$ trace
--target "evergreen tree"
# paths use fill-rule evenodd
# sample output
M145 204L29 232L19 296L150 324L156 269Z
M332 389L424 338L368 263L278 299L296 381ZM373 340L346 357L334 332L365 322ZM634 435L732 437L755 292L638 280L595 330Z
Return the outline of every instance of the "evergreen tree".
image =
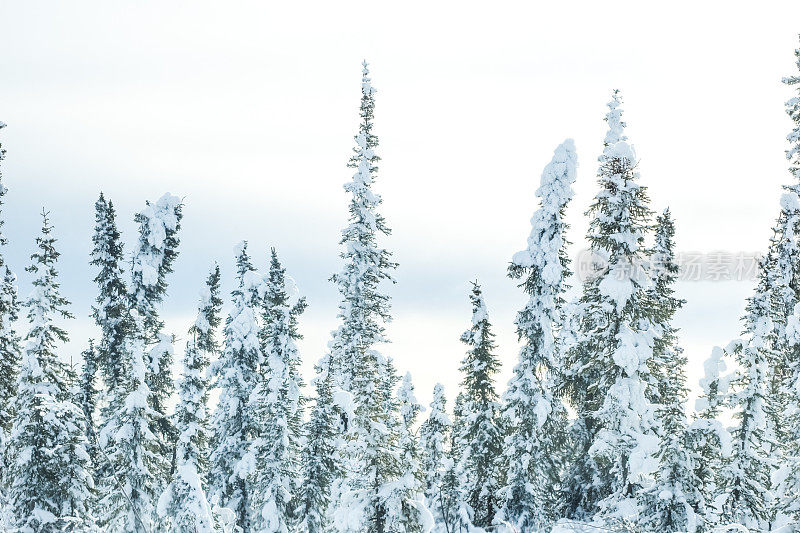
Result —
M789 438L786 442L786 454L782 463L774 476L776 497L776 509L779 513L778 519L791 527L800 527L800 444L797 440L800 436L800 369L793 366L787 376L785 389L788 407L785 416L785 425ZM797 304L792 314L788 317L786 331L786 346L791 352L800 351L800 304Z
M684 390L685 383L678 384L673 381L674 375L670 374L670 369L678 369L676 359L683 359L682 350L677 344L677 330L672 324L673 316L683 305L685 301L674 296L673 285L677 279L679 268L676 262L674 248L674 225L669 208L656 218L655 242L650 257L650 264L652 271L653 283L648 290L649 305L653 313L653 320L662 332L654 341L653 356L648 360L651 380L648 390L648 396L654 404L660 405L675 402L674 394Z
M21 353L20 340L14 326L19 314L19 303L15 276L5 263L4 257L0 253L0 313L0 465L5 473L11 465L6 461L5 447L13 423L14 413L14 403L17 392L17 382ZM5 502L3 496L10 480L0 472L0 506ZM0 166L0 208L7 189L2 182L2 170ZM0 232L0 246L5 246L7 242L6 234ZM5 151L0 143L0 165L5 157ZM4 223L0 216L0 231ZM0 122L0 129L6 126Z
M122 524L125 518L127 499L120 500L114 497L119 496L123 475L123 456L117 455L117 461L109 461L107 457L125 453L117 450L115 439L118 429L124 425L122 418L125 400L137 387L132 381L130 365L134 356L129 351L133 346L133 323L130 313L130 301L123 271L124 254L113 204L101 193L95 204L95 224L90 264L98 270L94 280L98 288L96 304L92 309L92 315L100 331L100 340L94 347L93 364L87 365L89 359L85 357L84 374L99 372L104 386L99 395L100 412L98 430L88 424L90 442L94 447L96 462L96 478L99 486L101 522L106 525L113 523Z
M284 533L291 530L300 517L295 515L295 498L298 490L300 449L304 400L301 394L304 384L299 370L300 358L295 342L301 338L297 325L298 317L306 308L305 298L297 298L294 283L288 283L274 247L271 251L269 274L265 282L263 313L262 346L264 357L261 382L257 385L250 401L262 429L258 439L253 443L257 469L257 481L256 509L259 513L258 530L267 533Z
M462 392L457 395L453 411L453 421L450 436L449 448L442 466L443 472L441 494L443 523L436 528L436 533L462 533L471 531L473 511L468 502L468 492L469 486L464 465L465 453L468 443L468 426L466 418L466 395Z
M726 369L723 349L715 346L711 355L704 363L704 377L699 381L703 394L696 402L695 410L698 413L686 433L687 446L692 458L693 474L696 485L706 504L705 511L698 520L698 531L712 531L715 526L719 524L719 514L713 502L718 493L718 489L723 460L729 458L733 452L730 433L719 420L721 408L726 402L730 377L721 375Z
M176 467L172 480L159 501L159 514L169 519L173 531L184 533L203 533L215 530L212 512L205 493L207 465L208 433L207 423L208 383L206 373L211 357L216 358L219 348L214 332L221 322L220 271L216 264L212 269L200 294L197 318L190 329L184 357L184 368L179 384L179 401L174 418L179 435L176 453Z
M391 318L389 296L381 291L381 281L393 281L390 272L396 267L389 252L379 246L378 239L391 233L384 219L378 212L382 199L372 189L379 159L375 152L379 138L372 132L375 90L372 86L367 66L364 62L361 89L360 121L354 153L348 165L355 170L352 180L345 185L345 190L350 194L349 223L342 233L341 242L344 265L341 271L332 277L341 295L339 318L341 322L331 341L331 366L336 377L336 384L353 402L352 416L338 409L345 434L341 454L345 473L344 478L335 482L337 503L336 523L341 531L387 531L387 511L386 499L390 486L398 478L399 452L394 432L381 430L392 425L392 413L387 410L386 379L379 371L384 359L375 345L387 341L383 325Z
M82 374L80 380L80 386L78 402L83 412L86 429L87 446L92 465L98 465L101 463L97 447L97 434L94 421L96 408L98 390L95 387L96 383L97 363L97 351L92 340L90 339L88 348L82 352L83 366Z
M644 241L651 215L645 188L638 184L635 154L624 133L620 96L615 90L606 118L609 128L598 174L600 189L587 214L591 217L588 239L597 269L585 282L575 321L579 328L577 340L566 352L566 369L559 388L569 397L576 409L578 418L572 429L580 452L568 475L564 493L567 505L567 516L584 519L602 510L604 517L624 519L632 507L630 503L657 462L652 456L658 443L654 410L646 395L646 384L651 382L648 365L653 353L655 340L661 336L648 305L647 290L651 284L645 261L647 257Z
M102 193L95 204L95 219L96 223L93 238L93 247L90 263L98 269L94 280L99 290L92 313L96 323L101 331L100 341L97 346L97 362L106 390L106 396L112 395L125 377L126 370L121 363L125 359L124 348L127 336L131 333L130 325L128 292L123 276L123 263L124 259L120 233L117 227L115 210L112 202L105 199ZM106 411L101 418L105 420L113 414ZM113 403L107 398L107 404Z
M781 199L781 210L773 243L776 259L776 292L778 300L778 315L775 322L778 327L776 360L772 365L768 410L777 442L782 444L780 462L781 466L775 476L775 490L780 520L787 523L787 527L800 527L800 334L800 306L800 245L798 239L800 235L800 74L784 78L783 82L797 91L796 95L786 102L786 111L795 126L787 137L790 146L786 153L795 182L787 187ZM797 68L800 72L800 47L795 52ZM777 389L775 383L781 383Z
M59 258L47 213L43 211L42 234L36 239L38 251L31 256L33 263L26 270L35 276L32 293L26 304L30 328L23 353L16 400L16 414L10 439L12 484L11 495L14 525L22 531L45 532L68 531L84 531L93 521L88 505L93 485L90 470L83 412L75 402L69 387L67 365L61 361L57 351L61 344L68 342L67 332L55 323L56 319L74 318L67 308L69 301L61 295L56 263Z
M772 319L775 332L774 341L775 349L769 353L768 369L769 373L765 409L767 416L768 430L777 447L768 451L780 462L787 461L786 454L791 455L791 450L787 443L792 442L791 430L787 431L791 426L785 424L785 416L793 395L792 391L795 381L794 371L800 363L800 350L787 333L788 321L800 299L800 245L797 240L800 235L800 183L783 187L787 190L781 197L779 214L770 243L770 253L775 260L766 266L772 270L768 273L771 278L772 296L775 300Z
M158 438L161 460L155 473L162 491L167 482L171 468L174 467L174 447L177 437L177 431L167 415L167 403L174 390L172 375L172 337L163 333L163 322L158 315L157 306L162 302L167 290L166 276L172 272L172 266L178 253L180 223L182 218L182 204L180 199L167 193L154 203L148 201L145 209L135 215L135 220L139 225L139 238L133 258L131 295L133 306L141 316L143 329L136 333L142 337L149 352L146 362L148 367L147 384L150 391L149 401L156 414L151 430Z
M106 456L111 464L110 473L107 479L101 504L104 514L102 522L107 530L129 533L146 533L153 530L155 514L155 504L158 493L157 475L163 465L158 438L150 429L158 414L150 406L149 400L151 393L146 382L146 350L144 338L140 335L133 335L126 338L125 345L120 351L124 358L120 363L126 370L125 375L112 399L111 409L116 413L103 428L100 437L100 446L106 450ZM144 326L144 318L135 308L130 313L131 327L140 332Z
M459 463L462 479L467 485L463 487L469 505L473 513L474 526L483 527L491 525L498 510L498 491L501 482L496 459L502 451L502 433L498 426L499 404L494 382L501 363L494 352L496 346L480 286L475 281L470 298L472 309L472 325L461 337L461 341L469 347L460 369L463 374L463 446Z
M2 444L12 426L14 414L14 399L17 393L16 386L22 349L20 345L20 339L15 327L20 308L16 281L16 277L6 265L2 264L2 256L0 256L0 274L2 278L0 282L0 458L2 453ZM0 182L0 199L2 196L2 186ZM0 233L0 239L4 238ZM0 246L4 241L0 240Z
M509 268L510 278L524 278L521 286L530 299L517 316L516 322L518 337L524 342L514 374L504 399L505 412L510 428L505 444L502 464L507 472L508 481L501 491L504 502L499 518L523 530L545 526L558 516L558 487L561 479L563 450L566 438L567 413L565 408L552 392L552 379L560 367L554 333L558 330L566 278L569 274L565 234L568 227L564 219L566 207L573 194L571 185L575 180L577 157L571 138L556 148L552 161L545 168L537 194L540 199L540 206L531 219L532 226L527 248L515 255Z
M219 360L212 364L211 369L220 393L218 406L213 416L212 423L214 431L210 459L211 501L216 505L227 507L235 513L235 524L244 533L253 532L253 479L255 467L255 459L251 449L252 442L260 432L259 419L249 407L249 401L257 383L262 356L259 339L259 328L257 317L259 298L258 290L263 281L253 267L244 242L236 250L237 286L231 293L233 306L224 326L225 344Z
M744 319L744 340L731 343L729 349L735 356L740 369L732 384L733 390L730 396L730 405L734 410L738 424L733 431L733 456L724 466L721 473L721 495L716 499L725 525L741 525L752 531L761 531L767 529L772 518L770 482L772 463L767 451L771 448L765 407L769 375L768 362L774 357L775 329L772 320L774 313L774 288L771 275L774 258L771 253L760 261L759 280L754 294L749 298Z
M783 79L784 83L798 91L798 95L792 98L786 102L786 111L790 118L794 122L794 127L787 137L790 146L786 153L786 157L791 163L790 169L795 178L800 182L800 75L797 74ZM796 59L796 66L800 72L800 47L794 51Z
M406 373L397 392L397 400L399 407L399 422L400 474L393 486L388 499L387 512L391 531L406 532L410 533L426 531L425 527L432 518L423 500L424 496L423 480L421 468L421 452L414 428L421 409L416 399L410 373Z
M687 360L677 341L677 331L672 324L673 315L685 302L675 297L673 287L679 271L673 248L674 224L667 208L658 218L652 260L655 271L655 282L651 294L655 320L662 333L660 337L656 339L651 367L655 367L652 373L658 379L654 384L659 401L657 412L662 431L658 456L660 464L655 483L640 494L642 523L645 529L653 531L693 533L704 528L703 519L706 515L705 499L699 481L695 477L694 457L689 446L685 408L687 389L685 383L685 368Z
M437 523L450 523L450 516L445 515L446 508L443 496L443 479L446 473L445 466L448 450L448 443L451 427L451 423L446 411L446 400L443 386L438 383L434 386L430 413L419 429L422 460L422 470L424 477L424 487L426 504Z
M342 473L336 457L336 432L338 419L333 396L333 377L330 367L330 358L325 354L315 367L316 373L313 383L316 393L316 398L305 431L306 438L301 457L302 475L302 483L299 489L299 501L298 515L302 517L298 529L307 533L327 533L330 529L329 511L332 483Z

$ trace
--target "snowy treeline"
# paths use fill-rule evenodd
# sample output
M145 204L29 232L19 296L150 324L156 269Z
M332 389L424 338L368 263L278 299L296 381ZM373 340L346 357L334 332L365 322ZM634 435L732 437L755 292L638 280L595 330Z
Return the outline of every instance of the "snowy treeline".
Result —
M775 228L743 320L743 335L710 353L695 410L687 409L686 361L672 317L685 302L676 296L675 224L668 208L656 215L640 179L636 153L625 132L621 94L614 90L605 118L608 128L597 170L598 190L587 213L594 270L583 282L573 279L567 248L565 215L579 167L572 139L557 146L541 177L526 247L513 256L507 272L528 298L515 323L522 346L509 384L502 392L495 381L500 365L486 301L477 281L468 296L473 310L463 335L462 388L449 394L438 384L424 419L409 372L402 379L393 359L382 351L391 310L388 288L397 265L384 245L390 231L376 190L378 139L372 128L376 93L364 63L358 129L347 184L349 220L341 235L341 270L331 277L340 294L338 323L308 385L300 373L301 318L307 305L273 248L265 271L258 270L243 241L234 251L236 281L226 318L222 316L221 268L214 264L200 293L176 381L171 373L176 353L159 313L179 248L183 203L168 193L134 216L140 232L133 253L125 254L113 203L101 194L95 205L96 223L90 260L98 293L92 314L101 336L87 342L79 372L58 356L69 335L59 324L73 316L59 289L57 242L46 211L29 267L34 279L29 297L20 300L13 271L0 259L0 531L402 533L622 531L673 532L800 531L800 74L784 81L799 91L786 108L796 127L788 136L793 184L785 187ZM577 298L567 299L568 287L579 282ZM220 399L210 406L212 388Z

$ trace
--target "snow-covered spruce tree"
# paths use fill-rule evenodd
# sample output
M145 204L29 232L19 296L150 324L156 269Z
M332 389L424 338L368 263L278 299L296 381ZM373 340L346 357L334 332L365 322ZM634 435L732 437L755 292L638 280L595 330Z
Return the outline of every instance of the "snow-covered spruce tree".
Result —
M329 509L332 483L342 472L336 456L336 434L338 418L333 399L333 389L334 385L329 356L325 354L315 367L316 373L313 383L316 394L315 402L305 429L305 439L300 462L302 469L302 482L299 489L297 514L301 519L297 530L306 533L326 533L330 530Z
M0 253L0 312L0 465L3 471L7 471L8 465L5 460L5 444L12 426L14 413L14 399L16 395L16 385L21 353L20 340L14 326L19 314L19 303L16 282L16 278L5 263L4 257ZM2 181L2 168L0 168L0 208L7 190ZM4 475L0 474L0 506L3 502L2 496L5 490L6 479ZM8 243L5 234L1 232L4 222L0 216L0 246L4 246ZM5 151L0 143L0 166L5 156ZM0 129L6 126L0 122Z
M685 383L676 388L669 369L674 368L678 359L682 359L682 350L677 344L677 331L672 324L674 315L686 301L675 297L673 287L678 275L679 269L675 259L674 244L675 227L668 207L656 218L655 240L650 259L651 272L653 283L647 292L650 300L649 306L653 314L653 320L660 329L662 334L654 341L653 356L649 359L650 375L650 385L648 389L648 398L656 405L672 403L675 399L673 396Z
M768 363L774 358L775 332L773 321L775 300L771 274L775 258L769 253L760 262L759 280L754 293L748 300L744 322L744 340L731 342L727 350L735 355L739 368L738 374L731 384L730 405L735 411L734 415L738 423L733 430L733 454L721 471L721 492L715 504L721 509L722 525L740 525L753 532L767 530L773 517L772 496L770 489L770 481L773 465L768 453L773 444L770 439L765 408L769 376Z
M85 421L87 443L87 447L92 465L96 467L102 462L98 456L99 452L97 448L97 433L95 425L95 417L98 391L96 387L97 361L97 351L94 344L94 341L90 339L88 348L82 352L82 357L83 363L81 376L79 382L79 395L78 402L83 412Z
M774 475L776 498L776 509L779 513L777 519L785 525L796 528L800 528L800 442L796 439L800 439L800 371L795 367L791 367L791 371L787 373L784 390L786 394L787 408L784 419L789 441L785 442L786 450L782 463ZM793 312L788 318L785 332L786 348L793 352L800 351L800 302L795 307Z
M453 420L450 435L449 447L442 466L443 472L442 483L440 493L441 499L443 523L438 523L434 531L438 533L464 533L472 530L472 519L473 513L468 501L468 490L470 486L467 481L463 461L467 447L467 431L469 427L466 422L466 397L463 391L456 396L453 411Z
M437 382L433 390L433 398L430 404L430 412L427 418L422 424L419 431L422 458L421 462L424 481L425 501L436 523L444 524L450 522L450 517L445 515L446 508L443 501L442 488L448 449L448 444L451 426L450 419L446 411L446 400L443 386Z
M704 377L699 380L703 393L696 401L695 410L697 414L686 432L687 448L692 456L693 475L696 485L706 504L704 512L698 522L698 531L712 531L719 522L719 514L713 502L718 493L718 483L723 460L731 457L731 434L719 419L721 408L727 401L730 375L721 375L727 369L722 348L714 347L711 355L704 363Z
M499 519L508 522L521 530L541 528L559 515L558 489L562 475L564 454L560 450L566 443L567 411L552 391L552 378L560 369L554 332L558 331L566 278L569 274L565 234L568 227L564 220L565 210L573 194L571 187L576 178L577 156L573 142L570 138L557 147L550 163L545 167L537 194L540 206L531 219L531 231L526 249L515 254L509 268L510 277L523 280L520 286L530 298L516 318L517 334L524 344L503 402L508 431L501 463L507 473L507 483L501 490L503 502Z
M106 530L130 533L146 533L152 530L155 517L155 503L158 496L157 473L162 466L158 436L152 433L153 421L158 415L151 407L148 400L151 394L146 382L146 365L147 349L142 335L131 335L125 339L125 346L120 350L124 358L119 362L126 370L112 399L115 416L103 427L100 437L100 444L106 451L105 455L112 466L106 479L100 504L103 512L102 523ZM141 331L144 326L144 319L135 308L130 313L130 322L135 331Z
M100 412L97 433L90 441L98 447L98 452L95 473L99 489L100 503L99 518L102 524L123 523L126 501L115 500L114 495L119 495L124 464L120 455L117 462L109 462L107 457L117 453L115 439L117 431L123 424L120 419L126 399L137 386L131 384L132 377L130 373L133 325L130 313L130 300L124 279L123 265L124 259L120 233L117 227L115 210L112 202L101 193L95 204L95 224L90 264L97 269L94 280L99 290L91 314L100 330L100 340L95 346L95 363L104 385L99 395Z
M166 193L154 203L148 201L145 209L135 215L135 220L139 225L139 238L133 257L131 272L132 276L131 295L133 306L141 316L143 329L135 334L142 336L149 351L146 363L148 367L147 382L150 393L151 406L157 415L153 420L154 424L151 430L157 435L162 459L156 474L160 491L166 486L171 469L174 465L174 445L177 438L176 430L167 414L167 403L174 390L174 384L171 373L173 360L172 337L163 333L163 323L158 314L157 307L162 301L167 289L166 276L172 272L172 265L178 253L180 222L182 218L182 203L178 197Z
M639 522L645 530L650 531L694 533L705 530L704 518L707 512L701 482L696 477L695 457L689 446L691 436L687 431L685 408L687 389L685 383L685 369L687 358L678 344L677 331L672 322L674 314L685 302L674 296L673 286L678 274L673 242L675 230L668 208L657 219L655 242L652 258L655 281L651 294L654 318L662 333L655 343L654 354L651 364L653 375L658 380L652 385L657 391L658 405L657 414L661 427L661 444L657 454L660 464L655 483L640 493L641 510Z
M781 466L775 477L776 484L775 488L779 520L800 529L800 323L798 319L800 315L800 196L800 73L784 78L783 82L798 92L786 102L786 111L795 125L787 137L790 146L785 155L790 162L790 170L795 180L793 184L785 187L786 191L781 199L781 209L773 245L776 256L776 292L778 304L776 324L779 328L777 358L771 369L771 389L768 396L773 404L767 413L781 418L772 422L777 441L781 444ZM800 72L800 47L795 52L797 68ZM773 382L780 380L780 390L776 391Z
M785 423L785 416L794 395L792 389L796 380L796 370L800 361L800 348L795 344L786 331L789 319L800 299L800 216L800 183L783 187L787 190L781 197L779 214L770 243L770 252L774 258L773 262L767 266L771 268L772 288L775 301L773 324L775 331L775 349L771 354L773 358L768 361L769 379L765 408L767 414L768 430L774 437L776 447L768 451L775 457L776 462L784 463L785 455L792 455L789 443L793 441L790 426Z
M169 521L172 531L183 533L209 533L215 530L214 519L205 491L206 481L208 441L207 416L208 406L208 383L206 372L211 358L216 358L219 348L214 332L219 325L222 302L220 296L220 271L216 264L212 269L200 294L197 318L190 329L183 362L183 370L179 383L179 401L173 418L179 434L176 452L176 467L171 481L159 500L158 513Z
M390 531L415 532L426 532L432 517L424 504L424 493L421 466L421 452L415 431L416 421L422 409L416 399L410 373L406 373L398 390L396 400L399 407L399 425L397 429L399 434L400 462L400 477L393 483L387 502L387 512ZM394 373L393 368L389 374Z
M298 318L306 308L305 298L298 298L296 287L290 277L288 279L273 247L271 254L269 273L266 279L263 298L262 347L264 358L261 371L261 379L250 398L250 408L258 419L261 432L253 444L256 466L255 496L254 500L257 513L256 530L267 533L283 533L293 530L301 517L296 515L295 500L298 490L304 399L300 394L304 386L299 367L300 359L296 343L301 337L298 330Z
M382 357L375 346L386 341L384 325L390 318L390 298L381 289L382 281L392 281L391 272L396 266L387 250L380 246L378 239L391 233L378 209L382 200L372 189L379 159L375 152L379 140L373 132L374 93L366 63L363 67L361 89L360 121L354 152L348 165L355 170L352 180L345 185L345 190L350 194L349 223L341 233L343 268L332 277L341 295L339 310L340 325L334 332L331 344L331 365L340 391L353 400L352 417L338 409L346 431L341 452L345 473L344 478L335 482L337 503L336 526L344 532L385 531L387 526L386 492L399 475L399 452L394 435L381 429L390 426L392 413L387 412L380 371Z
M501 364L494 352L496 346L482 292L478 283L474 281L470 299L472 306L472 325L461 337L461 341L469 347L461 365L463 396L463 423L461 438L463 442L459 464L462 479L468 484L463 489L473 513L472 519L475 526L484 527L491 525L498 510L498 491L501 481L496 459L502 451L502 433L498 425L499 404L494 380Z
M124 259L120 233L117 227L115 210L112 201L107 201L102 192L95 205L95 226L90 264L98 269L94 280L98 287L98 294L92 314L101 332L100 340L97 346L97 362L106 390L106 396L111 396L124 378L125 370L122 366L123 350L127 336L131 333L129 311L130 307L127 288L124 280L123 265ZM112 415L106 411L101 418L105 420ZM108 397L106 403L112 403Z
M249 407L249 401L259 379L259 368L262 358L259 339L259 327L257 316L260 297L258 291L263 282L253 267L246 248L246 242L242 242L236 248L237 287L231 292L233 307L226 321L224 332L224 348L218 361L212 363L211 370L220 393L218 406L212 417L213 434L210 458L210 500L216 505L227 507L235 513L237 526L244 533L253 531L253 511L255 458L250 446L260 431L258 417Z
M67 308L69 301L61 295L56 264L59 258L47 213L43 211L42 234L36 239L38 251L31 256L33 263L26 270L34 276L32 294L26 302L29 331L25 338L26 344L23 352L17 391L15 417L10 440L12 485L10 491L15 529L34 532L86 531L94 520L88 505L93 485L87 448L83 410L77 405L67 382L67 366L58 356L60 345L68 341L68 333L54 322L58 319L70 319L72 315Z
M573 426L579 454L569 471L564 488L567 516L580 519L590 517L600 510L610 521L635 512L635 495L642 486L644 476L658 464L653 455L658 443L654 410L645 394L654 343L662 334L654 323L646 292L651 283L645 260L648 252L644 246L645 233L649 230L651 213L645 188L639 185L635 154L625 135L619 92L615 91L606 118L609 128L598 174L600 189L587 214L591 219L587 238L599 269L585 281L574 322L578 324L577 341L566 350L566 365L559 389L569 397L577 412L577 420Z

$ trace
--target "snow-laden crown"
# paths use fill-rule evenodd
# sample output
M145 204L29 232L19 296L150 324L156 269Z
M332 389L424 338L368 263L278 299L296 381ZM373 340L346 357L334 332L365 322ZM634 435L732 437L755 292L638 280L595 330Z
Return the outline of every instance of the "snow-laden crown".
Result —
M536 192L536 196L540 198L540 206L531 219L531 232L527 241L527 248L513 255L512 264L524 268L536 267L545 282L554 286L560 286L563 268L559 256L563 243L563 231L566 225L562 220L563 210L574 195L571 185L575 182L577 166L577 153L572 139L567 139L555 149L551 162L545 167L541 179L541 185Z

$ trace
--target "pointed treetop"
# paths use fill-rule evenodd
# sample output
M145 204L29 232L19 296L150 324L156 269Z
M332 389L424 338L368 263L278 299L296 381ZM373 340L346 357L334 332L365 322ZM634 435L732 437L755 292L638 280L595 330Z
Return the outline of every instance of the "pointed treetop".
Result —
M480 284L477 280L472 282L473 288L470 296L470 300L473 306L473 314L472 321L474 325L476 325L488 319L488 315Z
M404 377L397 393L398 398L401 404L400 409L403 421L407 426L411 426L415 421L418 414L422 409L417 400L415 394L415 389L412 380L411 372L407 372Z
M551 161L544 169L541 179L541 185L536 192L536 196L542 198L542 205L548 205L551 199L561 203L573 195L570 185L576 181L577 155L574 139L567 139L555 149Z
M371 79L369 76L369 65L366 60L362 60L362 92L365 97L369 97L375 94L376 90L371 85Z
M670 208L666 207L656 218L657 231L656 236L657 242L661 237L661 239L674 237L675 231L674 222L672 218Z
M624 133L624 129L627 125L622 119L623 110L621 107L623 102L621 94L619 89L614 89L612 93L612 99L608 102L607 106L609 110L605 117L605 120L609 126L609 130L606 135L604 142L604 146L609 146L621 141L628 140Z
M666 261L674 262L674 257L665 257L674 254L673 249L674 244L673 240L675 235L675 225L669 207L666 207L661 214L656 217L655 246L653 261L656 263Z
M795 124L795 126L787 136L790 146L786 153L786 158L792 162L791 171L796 179L800 180L800 87L798 87L798 94L789 99L785 104L786 112ZM796 85L800 85L800 73L782 79L783 83L791 87ZM795 52L797 69L800 71L800 47Z
M540 199L540 207L531 218L531 232L528 238L526 249L514 254L510 270L513 276L522 275L521 269L529 268L535 265L543 269L550 264L557 264L558 256L562 243L558 238L555 242L551 233L554 220L560 218L562 211L574 194L571 185L576 181L577 155L573 139L567 139L555 149L553 157L542 173L540 186L535 193Z
M247 250L248 242L244 240L235 245L234 249L234 253L236 257L237 274L241 279L249 272L254 270Z
M633 162L636 159L631 146L627 142L627 137L624 130L627 125L622 119L623 111L621 107L622 103L622 97L619 90L615 89L612 93L612 99L607 105L609 109L604 119L607 123L609 128L604 140L604 149L603 153L599 158L600 162L616 158L626 158Z

